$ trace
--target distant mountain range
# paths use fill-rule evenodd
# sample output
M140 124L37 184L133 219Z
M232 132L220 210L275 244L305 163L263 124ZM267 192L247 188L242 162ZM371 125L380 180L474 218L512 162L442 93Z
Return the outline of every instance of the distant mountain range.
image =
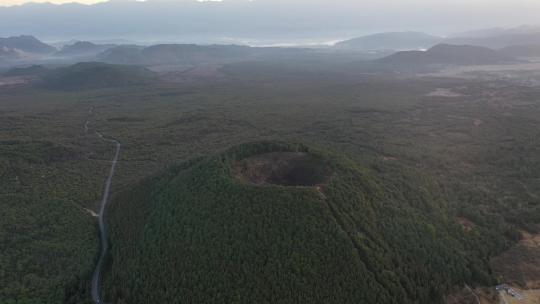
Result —
M58 64L75 63L81 61L96 61L114 64L141 65L190 64L220 64L250 60L297 60L309 58L317 62L322 56L334 56L332 52L343 54L366 54L375 49L382 53L391 54L393 49L410 51L400 51L375 62L391 66L433 65L460 65L489 64L515 61L516 58L540 57L540 33L520 33L511 35L476 38L451 38L447 39L417 32L392 32L366 36L338 43L334 48L309 49L297 48L255 47L235 45L160 44L151 46L100 44L85 41L79 41L63 46L60 50L39 40L32 36L20 36L0 38L0 64L4 66L13 66L17 64L35 64L44 61ZM496 45L501 47L494 49L484 45ZM444 43L437 43L440 39Z
M413 50L426 49L441 43L459 45L472 45L498 49L516 45L540 45L540 27L521 27L510 29L495 29L481 30L462 33L463 36L441 37L418 32L398 32L382 33L355 38L337 43L335 47L341 49L374 50Z

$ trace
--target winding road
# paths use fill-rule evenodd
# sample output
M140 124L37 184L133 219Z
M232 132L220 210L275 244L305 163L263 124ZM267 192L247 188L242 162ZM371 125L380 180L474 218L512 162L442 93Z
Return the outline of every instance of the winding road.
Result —
M114 143L116 147L115 153L111 165L109 174L105 183L105 187L102 198L100 208L98 215L99 229L101 248L100 255L94 271L93 273L91 285L91 294L93 302L97 304L103 303L101 297L100 289L101 285L101 277L103 265L108 248L108 237L104 220L106 207L108 202L112 180L117 164L121 148L121 143L117 140L104 137L100 132L96 132L101 139L108 142ZM85 124L85 134L88 130L89 120Z

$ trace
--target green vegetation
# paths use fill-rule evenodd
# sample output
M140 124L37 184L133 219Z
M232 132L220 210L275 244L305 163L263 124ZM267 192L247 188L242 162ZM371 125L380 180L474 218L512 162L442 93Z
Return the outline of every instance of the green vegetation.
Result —
M64 112L60 115L51 115L61 104L73 102L65 93L59 100L55 94L28 92L17 94L17 98L9 98L9 93L3 91L0 98L3 112L0 121L0 219L0 304L90 303L88 284L98 252L98 241L95 221L90 212L98 202L108 166L102 161L107 158L110 148L102 144L92 136L85 137L80 122L86 113Z
M393 171L395 179L383 180L377 174L340 157L303 146L267 142L239 146L217 156L175 167L163 175L145 181L118 196L110 210L109 224L111 229L112 263L109 282L110 297L113 303L430 303L440 303L443 293L460 282L492 284L489 274L484 272L486 259L474 244L484 235L469 235L449 216L446 202L436 195L441 190L427 181ZM239 182L233 175L233 164L248 157L278 152L296 152L307 153L323 159L332 173L330 181L317 187L273 186L257 186ZM499 250L504 243L490 243L486 249ZM313 170L300 160L307 171ZM319 163L311 161L312 167L318 167Z
M0 258L2 269L0 273L0 298L2 303L88 303L87 282L91 274L97 252L95 244L96 238L92 219L79 209L75 208L72 203L34 194L25 193L20 195L4 195L1 199L2 205L0 231L0 240L3 249Z
M62 68L58 68L50 71L42 76L44 86L51 89L64 89L68 90L87 89L95 89L111 87L142 85L149 83L155 80L153 73L145 68L137 66L115 65L93 62L85 62Z
M0 242L3 248L0 254L0 302L8 304L13 303L84 303L86 299L86 283L93 268L95 256L97 252L94 222L82 206L77 204L74 199L85 199L90 193L81 192L83 184L80 180L67 181L71 174L62 171L81 157L70 148L55 145L49 142L29 141L0 141L0 180L2 180L0 200L1 207Z
M222 193L223 188L235 197L246 198L237 192L246 189L259 203L252 209L232 209L227 214L210 200L202 201L200 207L221 212L227 233L243 232L230 250L253 249L257 242L245 242L243 224L273 232L276 227L258 226L249 215L256 210L270 217L278 211L299 218L297 226L295 219L278 218L283 227L298 227L303 240L308 232L314 237L331 236L327 243L347 249L336 253L355 265L365 265L367 275L378 278L372 287L392 301L405 290L405 299L434 299L450 285L491 283L494 278L487 261L515 242L519 229L537 233L540 227L540 140L540 89L501 81L434 78L407 78L359 73L357 65L307 59L302 61L237 63L208 72L202 80L187 72L167 83L148 82L142 85L70 90L25 86L0 86L0 199L2 244L13 244L9 250L0 250L0 303L65 303L67 298L87 299L87 283L99 246L93 217L86 209L96 211L114 147L94 134L94 130L122 141L122 152L113 184L117 205L111 205L111 225L116 234L111 240L112 258L105 274L105 293L112 299L129 299L133 285L115 284L120 277L133 284L138 271L145 282L162 270L186 266L187 261L169 247L177 243L174 233L189 234L178 226L193 221L205 222L213 214L194 214L199 208L186 210L194 216L181 223L182 214L165 212L187 207L182 200L177 204L148 190L165 187L171 194L186 193L188 185L200 184L189 197L209 197L231 204ZM322 192L344 216L343 228L331 218L322 196L311 188L252 185L252 180L237 182L233 177L241 156L219 159L231 147L260 140L298 142L339 152L339 156L316 150L309 151L331 161L338 177L322 186ZM271 254L284 253L288 264L268 270L269 275L284 275L286 267L299 266L298 274L307 277L305 264L318 273L325 273L324 265L313 263L313 255L306 253L306 264L281 247ZM312 242L306 242L304 247L290 247L320 253L340 269L345 266ZM373 255L360 256L349 236L362 230L362 242ZM161 228L173 227L176 231L147 231L145 227L125 225L128 220ZM196 248L175 247L180 253L193 255L204 247L199 238ZM220 168L224 170L211 179L217 182L188 180L187 176L210 176ZM451 98L428 94L442 87L458 94ZM149 290L172 283L164 276L145 288ZM152 259L119 270L118 266L151 255ZM252 270L261 260L238 255ZM208 277L208 266L186 272L186 278L201 270L201 277ZM371 296L371 288L361 294L355 287L350 298ZM358 275L360 268L348 266L342 275ZM225 287L237 284L241 273L238 269ZM232 216L250 219L244 223L225 223ZM358 214L355 203L365 204L369 214ZM326 166L319 166L313 175L326 177ZM291 179L263 179L263 184L287 182ZM313 297L331 296L332 290L313 292ZM278 289L283 291L292 286L307 290L301 281ZM160 234L172 244L154 244ZM268 242L275 232L255 237ZM392 276L401 278L386 291ZM170 181L179 187L166 187L159 182ZM140 243L151 242L156 247L140 248ZM207 256L200 254L191 261L199 263ZM215 244L227 248L225 240L215 240ZM441 285L439 289L429 289L431 281ZM307 184L325 184L325 177ZM296 205L280 205L281 197L284 202L296 201ZM116 236L131 233L122 243ZM237 267L238 259L222 264ZM271 248L270 243L260 243L258 248ZM158 198L165 204L152 209ZM207 227L221 234L211 221ZM88 133L84 132L85 121L90 121ZM260 286L260 279L245 286ZM16 223L29 223L13 231ZM363 190L374 194L362 199ZM137 249L119 253L122 247ZM338 195L352 190L356 195ZM263 288L256 295L264 299ZM205 282L196 291L209 287ZM168 296L177 291L169 290L163 296ZM361 277L358 287L367 282ZM155 272L144 263L157 267ZM155 219L163 215L163 224ZM329 277L339 279L334 271ZM38 260L40 267L31 267Z

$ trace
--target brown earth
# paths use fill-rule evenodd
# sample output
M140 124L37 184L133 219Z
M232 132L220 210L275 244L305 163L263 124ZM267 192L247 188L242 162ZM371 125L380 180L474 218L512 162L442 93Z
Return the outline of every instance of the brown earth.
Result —
M457 220L458 223L462 226L464 230L468 232L473 230L476 226L473 222L467 219L462 217L458 217Z
M500 282L508 285L514 289L522 298L515 298L503 291L497 293L494 287L485 287L472 290L468 288L457 289L446 297L446 304L540 304L540 234L533 235L525 232L522 232L523 238L519 243L500 255L492 259L491 264L493 270ZM458 221L465 229L470 228L468 220L459 217Z
M277 152L275 153L266 153L247 158L237 162L233 166L233 173L236 178L243 182L258 185L265 185L270 184L286 186L317 186L326 183L329 179L331 171L325 161L315 156L306 153L286 152Z
M500 278L502 282L525 289L540 289L540 234L532 235L523 231L523 239L515 246L506 251L499 256L492 259L491 264L496 275Z
M445 300L445 304L495 304L499 303L499 297L493 288L481 288L471 289L467 287L463 287L465 288L455 290L454 292L448 295Z

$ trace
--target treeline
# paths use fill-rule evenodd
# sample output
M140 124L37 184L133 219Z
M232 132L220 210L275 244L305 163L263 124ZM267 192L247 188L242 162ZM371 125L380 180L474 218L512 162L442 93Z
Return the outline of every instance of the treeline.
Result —
M428 179L399 167L390 165L367 169L333 154L300 145L265 142L239 146L214 157L196 161L174 168L162 175L148 179L135 187L116 196L110 208L111 264L105 288L108 301L115 303L441 303L443 296L451 287L464 283L494 284L488 268L488 257L507 245L501 236L506 230L504 225L494 229L494 223L467 232L456 221L436 184ZM253 186L237 181L230 172L234 162L253 155L276 151L307 152L325 158L333 172L330 182L320 187Z

